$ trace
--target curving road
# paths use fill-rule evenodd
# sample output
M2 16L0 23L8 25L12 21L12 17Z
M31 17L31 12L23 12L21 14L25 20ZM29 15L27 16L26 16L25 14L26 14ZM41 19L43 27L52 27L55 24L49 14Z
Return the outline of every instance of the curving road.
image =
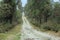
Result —
M23 11L22 16L23 24L22 25L21 36L21 40L60 40L60 37L58 37L52 36L46 33L38 31L32 28L32 27L26 18L24 13Z

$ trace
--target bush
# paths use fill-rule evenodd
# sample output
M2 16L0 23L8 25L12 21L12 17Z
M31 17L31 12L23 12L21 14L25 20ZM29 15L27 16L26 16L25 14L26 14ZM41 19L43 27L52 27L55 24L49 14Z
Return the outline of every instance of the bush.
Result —
M50 23L52 24L48 23L43 23L45 24L42 24L40 28L46 30L53 31L57 32L60 31L60 25L55 23Z

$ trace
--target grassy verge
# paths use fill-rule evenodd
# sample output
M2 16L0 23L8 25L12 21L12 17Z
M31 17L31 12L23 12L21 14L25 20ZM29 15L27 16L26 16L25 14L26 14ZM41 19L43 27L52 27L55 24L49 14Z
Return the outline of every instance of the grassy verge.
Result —
M0 33L0 40L16 40L20 39L20 35L22 35L20 33L21 27L20 23L19 25L17 25L12 29L9 31L5 33Z

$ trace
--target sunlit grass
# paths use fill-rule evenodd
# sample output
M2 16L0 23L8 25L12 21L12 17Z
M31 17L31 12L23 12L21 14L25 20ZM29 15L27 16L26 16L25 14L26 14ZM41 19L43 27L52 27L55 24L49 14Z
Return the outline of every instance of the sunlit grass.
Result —
M20 32L21 26L20 24L18 25L17 25L12 29L9 31L5 33L0 33L0 40L9 40L13 38L13 40L17 40L20 39L20 34L21 36Z

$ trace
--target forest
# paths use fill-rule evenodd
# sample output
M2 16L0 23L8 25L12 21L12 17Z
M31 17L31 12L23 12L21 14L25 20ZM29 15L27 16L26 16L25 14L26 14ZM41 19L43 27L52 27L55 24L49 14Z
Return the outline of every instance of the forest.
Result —
M52 31L58 32L60 30L60 3L59 2L55 2L53 3L53 1L52 0L27 0L27 3L26 6L24 7L24 12L25 12L26 16L32 24L42 29L45 29L45 30L51 30ZM15 0L14 2L13 0L4 0L0 2L0 25L1 27L0 27L0 32L8 31L9 29L12 28L12 26L16 25L17 23L21 23L21 14L23 10L22 4L20 0L17 1ZM10 25L9 27L7 26ZM17 7L18 7L18 8ZM18 9L19 8L19 9ZM7 24L8 24L8 25Z
M21 20L22 12L24 11L25 12L25 15L28 19L30 22L31 23L41 29L44 29L44 30L50 30L50 31L54 31L57 32L60 31L60 2L53 2L53 0L27 0L27 4L25 5L25 7L22 7L22 3L21 3L21 0L15 0L14 2L13 0L4 0L0 2L0 32L4 32L7 31L14 27L14 25L20 24L19 23L21 23L22 19ZM23 9L24 9L24 10ZM9 25L9 26L8 26Z
M0 40L60 40L60 0L56 2L53 1L55 0L0 0ZM24 5L25 3L25 7Z
M42 30L46 30L47 32L47 30L51 31L58 32L60 31L60 2L53 2L53 0L27 0L27 3L25 7L24 6L25 11L24 11L26 15L26 16L30 22L31 23Z
M21 23L21 17L22 9L22 5L21 0L3 0L1 1L0 2L0 33L3 33L11 29L16 25Z

